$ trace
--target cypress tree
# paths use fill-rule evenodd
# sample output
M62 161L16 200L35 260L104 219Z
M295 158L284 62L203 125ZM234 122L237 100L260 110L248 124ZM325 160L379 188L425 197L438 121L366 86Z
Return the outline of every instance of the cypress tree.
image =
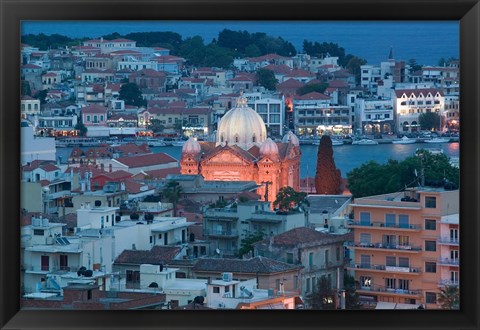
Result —
M327 135L323 135L320 141L317 156L317 162L315 182L316 193L319 194L333 195L341 193L341 177L340 170L337 169L333 158L333 150L331 138Z

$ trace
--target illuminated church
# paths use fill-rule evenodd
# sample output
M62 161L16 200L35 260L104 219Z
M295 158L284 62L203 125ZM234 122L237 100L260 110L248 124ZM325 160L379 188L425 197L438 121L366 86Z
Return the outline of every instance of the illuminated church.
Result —
M191 137L183 146L180 162L181 174L200 174L207 180L234 181L254 181L260 186L257 192L265 200L265 194L268 186L268 201L272 202L276 199L276 195L280 188L287 186L293 187L296 191L300 191L300 162L301 152L298 138L290 131L283 137L282 142L275 142L267 136L265 124L262 118L252 108L248 107L246 98L241 95L237 100L236 105L223 116L219 122L216 137L216 142L200 142Z

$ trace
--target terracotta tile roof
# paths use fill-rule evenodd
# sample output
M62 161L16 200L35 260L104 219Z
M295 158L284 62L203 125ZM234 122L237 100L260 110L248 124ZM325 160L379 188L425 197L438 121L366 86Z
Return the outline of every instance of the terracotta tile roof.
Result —
M110 55L117 55L134 54L140 54L142 53L134 50L116 50L118 51L110 52Z
M139 145L139 146L133 143L129 143L129 144L122 145L114 147L113 146L113 151L119 153L123 155L130 155L147 154L151 154L151 151L146 144Z
M345 81L339 80L333 80L328 83L330 88L347 88L350 86Z
M130 264L134 265L149 264L155 265L166 264L171 261L175 259L180 252L181 251L181 247L175 247L155 246L150 250L125 250L115 259L114 264Z
M286 75L289 77L315 77L315 74L309 71L304 70L300 69L295 69L297 70L293 70L288 74Z
M277 65L271 64L267 66L262 69L267 69L272 71L277 74L287 74L291 72L292 70L289 66L285 65Z
M97 175L93 176L92 175L92 180L96 180L95 179L100 177L104 177L110 180L115 181L121 181L121 179L124 179L129 178L133 175L131 173L121 170L116 170L118 171L110 172L106 172L98 173Z
M105 42L117 42L115 43L124 42L135 42L135 41L123 38L116 38L118 39L109 40L105 40Z
M156 170L146 171L145 172L148 176L152 177L155 179L163 179L167 177L167 175L172 174L180 174L180 167L173 167L175 168L160 169Z
M167 75L163 72L150 69L142 69L144 70L137 71L131 74L131 77L138 77L142 76L149 77L159 77L163 78Z
M228 80L228 82L252 82L256 79L255 78L246 76L247 75L242 75L238 76L235 76L237 77Z
M126 191L131 194L136 194L150 190L153 190L154 188L150 186L146 185L142 183L136 182L132 180L126 180L125 183Z
M46 186L50 184L50 181L48 180L40 180L39 183L40 183L42 187Z
M21 65L23 66L20 68L25 69L40 69L43 67L32 64L28 63L30 64Z
M338 242L345 241L346 239L345 235L334 235L321 232L305 227L298 227L300 228L295 228L278 235L273 236L272 238L268 238L254 244L256 245L267 246L270 244L278 246L295 246L303 244L329 244L334 242Z
M69 173L72 171L74 172L72 173L77 173L81 175L83 177L87 171L90 172L92 172L92 177L98 176L101 173L106 173L94 165L83 165L79 167L68 167L65 171L64 173Z
M301 96L297 96L293 99L298 100L328 100L331 98L326 95L321 93L315 92L311 92Z
M177 162L177 160L170 156L164 153L158 153L154 154L139 155L128 157L122 157L115 159L119 162L131 168L136 168L140 167L157 165L169 163Z
M402 97L403 94L406 94L407 97L410 97L414 93L415 97L419 97L420 95L421 94L426 97L428 93L431 93L433 97L434 96L439 92L440 96L444 96L443 90L437 89L427 88L429 89L403 89L395 90L396 97L398 98Z
M305 84L295 79L291 78L277 85L279 86L276 87L279 89L284 88L293 88L297 89L304 86Z
M216 258L206 259L199 259L192 269L195 272L216 272L220 273L225 272L254 274L258 273L263 274L273 274L281 272L292 271L303 268L303 266L292 265L275 260L259 256L257 257L245 260L239 259Z
M22 167L22 171L24 171L28 172L47 165L52 165L56 167L54 164L55 164L55 162L51 160L33 160L32 162L28 163Z
M40 168L47 172L53 172L59 170L60 170L60 168L52 164L48 164L40 166Z
M107 113L107 109L105 107L98 105L90 105L81 109L82 114L105 114Z

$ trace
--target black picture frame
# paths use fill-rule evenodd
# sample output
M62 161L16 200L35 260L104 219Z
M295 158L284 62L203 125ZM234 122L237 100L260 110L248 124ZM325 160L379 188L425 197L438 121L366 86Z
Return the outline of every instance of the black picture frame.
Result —
M370 0L258 0L138 0L28 0L24 1L0 0L1 21L0 146L0 212L1 257L0 322L2 329L248 329L391 329L479 329L479 238L479 206L480 78L480 5L477 0L394 0L390 1ZM460 155L461 171L460 203L461 209L461 311L430 310L418 311L294 311L284 313L273 311L95 311L20 311L20 228L19 224L20 208L19 180L20 176L20 76L20 21L25 20L158 20L162 19L191 20L458 20L460 25L461 95L460 104L462 111Z

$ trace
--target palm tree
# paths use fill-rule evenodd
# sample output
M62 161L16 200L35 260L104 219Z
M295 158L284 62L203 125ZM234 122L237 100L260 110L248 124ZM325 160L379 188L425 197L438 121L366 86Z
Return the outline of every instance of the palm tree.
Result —
M442 309L459 309L460 298L459 294L459 287L454 285L445 285L447 286L443 287L437 295L437 303L441 305Z
M176 217L177 215L177 204L180 199L181 195L183 192L182 186L180 186L178 182L174 180L170 180L172 181L168 181L163 191L163 195L166 197L167 201L173 204L173 216Z

